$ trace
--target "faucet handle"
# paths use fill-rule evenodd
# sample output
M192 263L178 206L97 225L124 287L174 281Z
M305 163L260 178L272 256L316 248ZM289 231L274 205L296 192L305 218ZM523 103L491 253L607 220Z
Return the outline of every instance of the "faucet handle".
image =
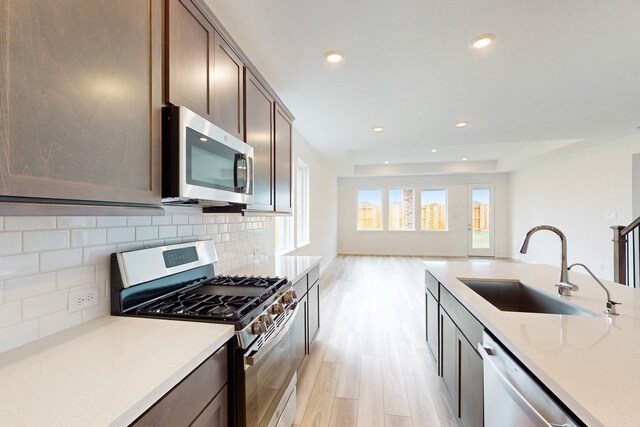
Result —
M576 285L572 283L565 281L561 282L560 282L555 285L558 289L558 294L562 296L571 296L571 291L578 291L579 287Z
M610 300L608 300L606 304L605 314L606 313L610 315L619 315L619 313L617 313L616 306L618 305L622 305L622 303L617 302Z

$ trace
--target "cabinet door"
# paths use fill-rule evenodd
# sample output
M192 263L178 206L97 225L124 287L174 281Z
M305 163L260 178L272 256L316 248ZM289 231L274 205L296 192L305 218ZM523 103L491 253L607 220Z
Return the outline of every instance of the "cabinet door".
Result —
M244 65L228 44L224 40L216 31L215 36L214 71L213 79L214 81L214 96L213 111L214 123L240 139L244 141L243 112L243 95Z
M319 291L320 285L318 283L308 291L309 320L308 323L309 345L314 341L320 326L320 318L319 295Z
M167 46L168 80L167 101L175 105L186 107L213 122L213 114L212 103L214 86L212 77L214 64L215 30L191 0L168 0L167 5Z
M292 183L292 129L291 120L276 103L275 120L275 193L276 211L290 213L292 212L292 193L291 189Z
M216 396L189 426L192 427L224 427L228 426L227 401L228 398L227 393L227 386L225 385L221 391Z
M428 347L436 362L436 367L438 364L438 352L439 336L438 332L439 330L438 323L439 313L438 315L439 305L437 301L430 291L426 290L426 325L427 341Z
M0 0L0 146L0 195L9 196L127 203L160 204L160 135L162 92L162 0L137 1L121 0L90 2L83 0Z
M440 309L440 331L441 349L440 362L441 374L447 390L452 401L455 413L458 414L458 391L457 387L458 353L457 327L445 311Z
M245 70L245 129L246 143L254 147L254 204L246 208L251 210L274 211L274 188L273 184L274 178L274 156L273 135L274 100L249 70Z
M460 397L459 407L460 417L465 427L481 427L484 425L483 398L483 362L481 357L470 343L460 333L458 342L460 353L459 357L460 363L459 379Z
M308 352L307 335L306 327L308 319L308 305L307 296L306 294L298 300L299 312L295 323L296 345L296 359L301 363Z

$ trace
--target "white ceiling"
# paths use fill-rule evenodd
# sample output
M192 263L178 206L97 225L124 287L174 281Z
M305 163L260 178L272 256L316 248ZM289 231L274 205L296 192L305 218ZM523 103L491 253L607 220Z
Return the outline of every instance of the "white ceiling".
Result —
M627 136L640 124L640 0L273 0L205 0L296 117L295 128L317 150L338 166L339 175L353 175L355 165L422 163L427 171L431 162L458 162L464 156L470 163L496 159L496 170L511 170L565 146L575 149ZM494 44L481 52L469 49L470 40L484 32L497 35ZM330 64L324 61L323 52L334 49L346 52L344 63ZM461 119L471 124L462 130L454 126ZM384 126L384 132L373 133L374 126Z

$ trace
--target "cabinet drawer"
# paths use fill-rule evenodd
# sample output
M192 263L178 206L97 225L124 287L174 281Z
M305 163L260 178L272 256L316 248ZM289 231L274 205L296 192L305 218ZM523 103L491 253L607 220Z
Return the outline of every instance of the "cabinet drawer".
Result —
M445 288L441 284L440 289L440 302L441 306L448 314L455 323L458 328L467 339L471 343L475 349L479 343L482 343L483 325Z
M163 397L152 407L131 425L140 426L187 425L194 421L203 410L226 384L227 380L227 349L226 344L210 357Z
M194 421L189 427L224 427L228 425L227 402L228 397L227 394L227 386L224 386L217 395Z
M433 296L435 297L436 301L439 301L440 297L439 292L439 283L435 278L429 271L425 270L425 283L426 289L430 291Z
M302 298L307 292L307 276L305 276L302 278L293 285L293 289L296 293L298 297L298 298Z
M317 265L311 269L308 274L308 288L310 289L318 282L319 278L319 265Z

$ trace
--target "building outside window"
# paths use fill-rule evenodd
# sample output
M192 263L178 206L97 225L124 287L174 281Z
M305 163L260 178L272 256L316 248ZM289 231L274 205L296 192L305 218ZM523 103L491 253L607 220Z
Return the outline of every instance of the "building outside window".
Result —
M421 195L421 230L434 231L445 231L448 229L447 212L447 190L438 189L436 190L422 190Z
M382 190L358 190L358 215L357 230L382 230Z
M302 246L310 242L309 228L310 224L309 217L309 167L305 163L298 159L296 163L296 204L295 208L296 228L296 243L298 247Z
M414 224L414 189L389 189L389 230L413 231L415 229Z

